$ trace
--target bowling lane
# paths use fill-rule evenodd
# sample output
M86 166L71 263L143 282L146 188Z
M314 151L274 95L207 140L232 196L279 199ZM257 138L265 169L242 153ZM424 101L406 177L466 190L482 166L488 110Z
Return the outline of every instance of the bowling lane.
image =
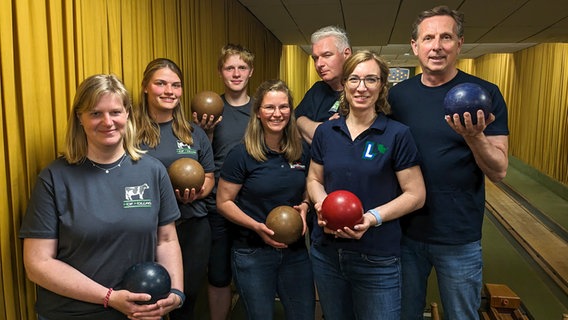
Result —
M568 298L539 267L508 234L494 218L490 213L486 212L486 217L483 227L483 234L484 278L484 283L497 283L506 284L518 295L533 319L562 319L562 314L568 312Z
M548 277L515 242L487 210L483 226L483 236L482 241L484 265L483 279L484 283L505 284L520 297L525 309L531 318L536 320L547 319L562 319L562 314L568 312L568 298ZM427 300L427 309L430 302L437 302L440 312L443 313L437 286L435 272L430 276Z
M524 165L514 157L510 157L510 164L507 175L504 182L516 192L520 193L530 204L546 215L550 219L566 230L568 230L568 199L568 188L549 178L538 174L531 168ZM548 183L551 186L544 186L543 183ZM552 187L555 192L550 192ZM547 180L544 182L539 180Z
M483 279L484 283L505 284L520 297L525 309L531 318L536 320L545 319L562 319L562 314L568 312L568 298L531 259L515 242L487 210L483 226L483 236L482 241L484 265ZM438 302L439 310L443 314L434 271L429 280L427 306L431 302Z

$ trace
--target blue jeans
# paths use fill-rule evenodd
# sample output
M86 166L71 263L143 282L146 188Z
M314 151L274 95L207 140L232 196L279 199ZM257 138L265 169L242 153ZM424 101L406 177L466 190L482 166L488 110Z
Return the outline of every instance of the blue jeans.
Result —
M313 320L315 315L315 290L310 260L307 249L277 249L267 246L259 248L232 248L232 261L231 261L234 280L249 319L267 320L273 319L275 298L277 293L284 308L286 319L300 320L305 319Z
M444 313L444 319L450 320L461 319L479 319L478 311L481 300L482 278L482 255L481 242L477 241L463 245L443 245L418 242L403 236L402 243L402 320L410 320L423 319L423 312L425 307L428 278L433 267L436 272L442 305Z
M373 256L351 251L316 245L312 245L311 252L313 270L323 313L326 320L372 319L391 320L399 320L401 307L401 276L400 259L393 256L389 257Z

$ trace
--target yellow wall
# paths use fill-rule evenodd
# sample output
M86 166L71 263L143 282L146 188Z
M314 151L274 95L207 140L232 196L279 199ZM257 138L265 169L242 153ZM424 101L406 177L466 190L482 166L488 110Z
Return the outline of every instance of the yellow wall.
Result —
M315 70L311 56L298 46L292 45L284 45L282 49L282 55L280 63L280 78L286 82L292 92L294 100L294 106L297 106L303 97L305 93L316 81L321 80Z
M568 43L546 43L514 54L512 60L513 69L511 86L513 92L510 102L510 125L513 129L510 147L511 153L526 163L556 180L568 185Z
M498 85L502 92L508 107L510 136L509 137L509 153L515 157L549 177L568 186L568 67L566 63L568 59L568 44L560 43L545 43L512 54L489 54L473 60L473 67L471 73Z

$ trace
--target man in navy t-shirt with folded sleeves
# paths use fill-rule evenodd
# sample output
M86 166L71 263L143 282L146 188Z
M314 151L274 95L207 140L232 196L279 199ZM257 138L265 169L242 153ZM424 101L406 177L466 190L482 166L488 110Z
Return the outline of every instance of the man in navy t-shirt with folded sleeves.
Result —
M347 35L345 31L339 27L335 26L328 26L320 29L313 33L311 37L312 47L312 57L317 72L322 80L315 83L306 93L304 97L295 110L295 114L300 132L304 140L310 144L312 140L315 130L319 124L330 119L338 118L339 97L343 90L342 79L342 71L344 62L352 53Z

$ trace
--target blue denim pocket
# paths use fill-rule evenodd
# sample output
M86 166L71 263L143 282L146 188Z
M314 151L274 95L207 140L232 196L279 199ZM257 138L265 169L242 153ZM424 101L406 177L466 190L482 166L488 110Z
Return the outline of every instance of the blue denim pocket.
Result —
M377 266L389 266L393 264L395 264L399 261L398 257L391 256L387 257L372 255L362 254L361 256L363 260L364 260Z

